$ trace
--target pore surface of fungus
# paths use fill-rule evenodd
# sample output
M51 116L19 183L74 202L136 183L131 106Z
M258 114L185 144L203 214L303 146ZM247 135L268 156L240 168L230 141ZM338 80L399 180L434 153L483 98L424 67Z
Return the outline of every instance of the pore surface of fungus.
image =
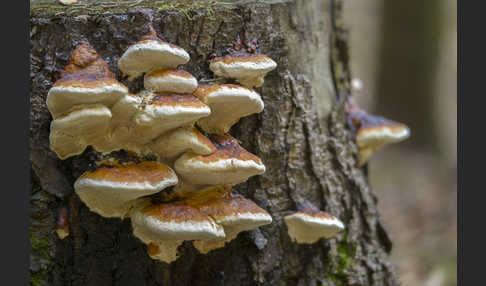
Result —
M130 163L125 165L109 166L103 166L93 171L88 171L76 180L74 187L76 192L82 201L93 211L105 217L124 217L131 206L132 202L138 198L159 192L166 188L177 184L178 180L177 176L169 167L159 163L151 161L137 163Z
M191 152L186 153L176 160L174 167L177 173L181 176L183 180L189 184L198 185L212 185L235 184L245 182L249 177L261 174L265 172L265 167L259 158L242 148L238 143L236 139L228 135L212 135L211 139L217 150L217 151L209 155L199 155Z
M304 243L309 244L317 242L321 238L330 238L340 231L344 230L344 225L339 219L325 212L321 211L307 201L305 207L290 215L285 216L284 219L288 229L288 234L292 240L300 244Z
M129 76L129 81L145 73L146 73L156 69L175 68L179 65L187 63L190 58L189 54L182 48L172 44L168 43L159 37L150 23L148 34L144 35L138 42L128 48L121 57L118 62L118 67L124 74Z
M198 120L197 124L205 131L209 133L222 134L227 133L232 126L239 121L242 117L261 112L264 108L264 104L260 97L260 95L254 91L247 88L231 84L225 84L221 85L207 85L199 87L193 95L197 97L203 102L209 106L211 110L210 116Z

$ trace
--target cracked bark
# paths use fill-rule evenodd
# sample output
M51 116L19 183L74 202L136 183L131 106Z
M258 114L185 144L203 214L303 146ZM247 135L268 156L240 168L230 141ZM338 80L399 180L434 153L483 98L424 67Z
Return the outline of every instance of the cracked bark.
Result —
M260 157L267 167L266 173L236 187L235 191L253 200L272 215L274 223L253 231L242 233L224 248L201 255L187 241L179 248L181 257L170 265L149 259L143 244L133 236L129 220L107 219L89 211L73 192L73 183L80 174L92 165L95 155L90 149L79 156L60 161L48 147L50 117L45 104L47 92L65 65L74 46L86 38L134 94L142 89L142 77L132 83L123 80L115 64L125 49L146 31L147 18L132 10L116 13L65 16L31 13L30 156L32 169L31 224L31 284L40 285L398 285L398 280L388 259L391 243L377 213L377 200L368 184L366 172L356 166L357 149L351 138L341 103L350 91L345 34L340 25L340 1L267 1L234 5L216 5L209 9L192 9L190 17L176 9L155 9L153 24L156 30L170 41L190 52L191 60L184 68L199 79L213 78L209 68L209 57L232 42L238 32L244 29L249 37L259 36L262 50L279 64L277 69L268 75L262 88L257 89L265 103L264 112L243 119L229 132L243 142L243 147ZM322 209L340 218L346 225L346 231L329 240L322 239L313 245L300 245L290 242L283 219L302 199L307 199ZM63 205L69 206L71 235L63 240L57 239L54 232L56 210Z

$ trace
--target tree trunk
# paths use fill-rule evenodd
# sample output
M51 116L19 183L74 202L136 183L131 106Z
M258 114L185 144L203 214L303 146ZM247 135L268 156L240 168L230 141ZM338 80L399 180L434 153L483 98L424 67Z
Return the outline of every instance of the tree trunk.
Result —
M31 219L31 285L330 285L397 285L398 281L388 257L392 245L377 213L377 200L369 186L365 171L357 167L357 148L348 129L342 103L349 94L349 73L347 59L346 32L341 26L341 1L298 0L294 1L253 1L249 3L227 4L167 4L151 1L138 1L138 7L149 7L155 11L153 21L154 28L168 40L186 49L192 58L184 68L200 80L214 77L209 70L209 55L226 47L242 29L248 37L259 37L262 52L278 62L278 68L267 75L263 87L257 89L265 103L264 112L244 118L229 132L243 142L242 146L262 159L268 169L265 173L236 186L235 191L253 200L272 215L274 223L241 234L225 247L202 256L188 241L179 248L180 258L171 264L152 260L146 253L146 246L133 235L129 219L106 219L90 211L73 192L73 183L93 162L94 152L89 150L80 155L61 161L49 148L49 129L51 118L45 103L47 93L65 65L73 48L85 37L117 74L118 78L135 93L142 89L142 79L131 83L121 79L116 63L128 45L135 42L146 30L148 19L125 4L104 7L99 4L70 7L51 4L32 4L31 11L30 159L32 168ZM283 216L296 209L296 203L305 199L339 218L346 224L346 230L334 238L307 245L294 244L289 238ZM70 236L63 240L58 239L54 231L57 209L64 205L69 207Z

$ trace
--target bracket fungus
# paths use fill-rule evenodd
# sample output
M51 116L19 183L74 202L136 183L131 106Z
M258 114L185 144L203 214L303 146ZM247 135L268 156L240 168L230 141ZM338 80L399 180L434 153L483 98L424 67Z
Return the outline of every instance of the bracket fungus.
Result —
M259 158L242 148L238 143L236 139L228 135L212 135L211 138L217 150L217 151L209 155L200 155L188 152L181 156L174 164L174 168L184 181L193 185L207 185L236 184L244 182L251 176L262 174L265 172L265 167Z
M232 186L246 181L249 177L265 173L265 167L261 160L241 147L236 139L225 133L242 117L261 112L265 106L259 94L250 88L262 85L265 74L276 66L274 61L258 53L257 39L248 43L238 35L238 41L223 60L214 59L211 63L212 71L220 70L224 75L245 84L248 88L233 84L209 85L198 88L198 82L191 74L176 68L189 61L189 54L181 48L161 40L150 23L149 33L127 49L118 62L118 68L131 80L144 74L144 89L135 95L115 79L106 62L85 41L76 48L60 79L49 92L47 104L52 116L50 139L51 148L61 159L80 154L90 145L98 152L106 154L122 149L134 157L124 164L112 158L97 162L97 167L82 174L74 183L75 192L90 210L104 217L130 217L134 235L146 244L149 257L169 263L177 259L177 247L187 239L202 253L222 247L240 233L272 222L272 217L252 201L232 192ZM158 161L144 161L149 157L156 157ZM60 227L59 236L65 235ZM205 134L196 127L196 122Z
M178 184L178 178L172 169L165 165L151 161L146 161L139 163L130 163L125 165L103 166L93 171L88 171L78 178L74 185L75 191L83 202L93 211L105 217L124 217L136 199L157 193L170 186Z
M305 206L295 213L285 216L284 219L288 229L288 234L292 240L300 244L311 244L316 242L321 238L330 238L344 229L343 223L337 218L325 212L321 211L309 202L305 201Z
M167 133L164 135L158 138L150 145L150 149L162 160L166 161L170 161L186 152L191 152L196 154L207 155L214 153L217 149L210 140L202 134L193 126L184 126Z
M197 240L192 243L200 252L204 254L214 249L224 247L225 243L229 242L235 238L241 232L251 230L264 225L272 223L272 218L265 210L261 208L252 201L240 195L231 193L231 187L223 187L211 187L195 195L190 198L186 199L186 203L197 207L203 213L214 219L217 224L223 226L226 237L224 238L209 240Z
M227 133L232 126L239 121L242 117L263 111L264 105L259 94L252 90L241 86L230 84L224 84L222 85L206 85L198 87L194 94L198 98L210 107L212 113L208 116L200 119L196 122L203 130L209 133L222 134Z
M389 120L380 116L371 115L357 107L357 106L351 98L346 105L346 110L351 121L352 126L357 129L355 134L356 143L359 149L359 165L364 165L369 160L371 156L386 145L400 142L410 137L410 129L405 124Z
M145 105L142 110L137 113L134 118L133 133L134 139L141 144L146 144L164 133L182 126L192 124L202 117L208 116L211 112L209 107L192 95L188 94L175 94L163 95L155 93L148 97Z
M176 69L158 69L160 70L155 70L149 73L145 74L144 79L144 87L148 89L152 89L153 91L160 92L191 94L195 91L198 86L197 80L189 73L185 71Z
M118 62L118 67L123 73L125 75L129 76L129 80L132 80L137 77L156 69L175 68L179 65L187 63L190 58L189 54L182 48L167 42L158 36L151 23L149 26L149 32L145 35L136 43L128 48L121 57Z
M53 87L49 90L46 101L47 107L54 119L71 108L76 105L100 103L108 107L112 106L121 96L128 93L128 89L114 78L113 73L109 70L108 65L86 41L76 47L71 56L68 64L61 74L61 78L54 83Z
M78 105L73 107L69 110L61 115L51 122L50 133L50 148L62 159L82 153L91 142L95 141L104 136L108 129L112 115L110 109L100 104L94 104L92 105Z
M212 239L223 238L225 235L223 228L217 224L209 217L201 212L195 207L181 203L167 203L156 205L149 205L142 208L136 208L131 214L131 220L134 235L148 245L148 253L153 258L170 263L178 258L177 249L184 240L207 239Z
M217 57L211 60L210 65L210 69L216 76L220 76L228 78L233 78L243 85L250 88L262 86L264 81L266 74L276 68L277 64L270 58L265 55L259 53L258 41L256 38L247 43L244 32L240 32L237 36L232 48L226 50L227 54L222 57Z

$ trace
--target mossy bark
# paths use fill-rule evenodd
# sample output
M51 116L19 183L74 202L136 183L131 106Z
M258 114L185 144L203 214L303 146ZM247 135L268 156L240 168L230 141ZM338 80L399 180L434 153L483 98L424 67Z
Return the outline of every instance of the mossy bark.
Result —
M107 219L89 211L73 192L73 183L80 174L92 165L96 154L89 150L80 155L61 162L49 148L49 127L51 118L45 104L47 92L65 65L72 50L85 37L134 94L143 88L141 79L131 83L123 80L115 64L125 49L147 31L147 17L135 11L70 16L49 14L49 8L40 14L31 13L30 155L33 174L31 203L32 285L398 285L398 280L388 259L391 243L377 213L377 201L367 181L366 172L356 166L357 150L347 126L342 104L348 94L349 80L345 34L339 23L341 1L297 0L293 1L256 1L252 3L183 8L170 6L154 10L153 26L167 39L190 52L191 60L184 68L199 79L210 79L209 58L232 42L238 32L245 30L248 37L259 37L262 51L278 62L278 68L267 76L262 88L257 89L265 103L264 112L243 119L229 132L242 141L243 147L261 157L267 168L266 173L236 187L235 191L253 200L271 214L274 220L272 224L241 234L224 248L201 255L187 241L179 248L181 257L170 265L150 259L143 244L133 236L129 220ZM336 216L346 224L346 231L333 238L310 245L300 245L290 242L282 217L295 209L297 203L306 199ZM56 211L61 206L69 206L71 234L64 240L58 240L54 233Z

